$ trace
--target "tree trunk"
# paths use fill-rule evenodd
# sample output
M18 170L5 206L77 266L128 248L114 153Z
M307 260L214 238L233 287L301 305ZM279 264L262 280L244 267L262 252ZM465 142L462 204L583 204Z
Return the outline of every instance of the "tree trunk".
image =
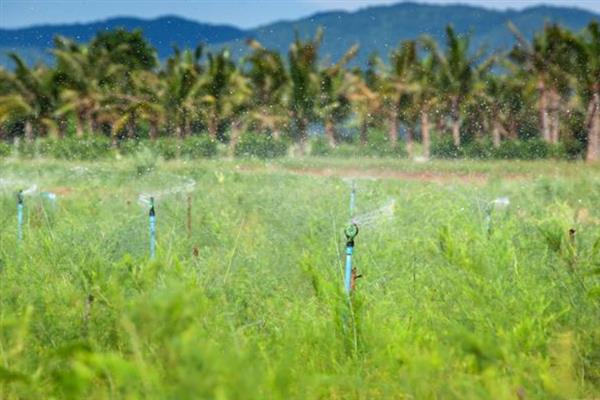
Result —
M88 135L92 135L94 132L93 118L91 112L87 112L89 113L86 113L85 122L85 128L86 132L84 132Z
M413 128L412 126L407 128L407 130L406 147L409 159L412 159L414 154L414 133Z
M67 133L68 125L67 120L63 118L60 118L58 121L58 138L60 139L64 138L65 134L66 131Z
M218 122L216 117L212 115L209 119L208 124L208 129L209 135L211 139L215 140L217 139L218 129Z
M541 78L538 84L539 100L539 108L541 128L542 137L544 141L549 142L551 141L549 125L548 106L548 99L545 83Z
M500 147L501 141L501 127L499 122L495 119L492 122L492 139L493 147L497 148Z
M445 124L443 118L441 117L439 112L434 113L438 115L438 118L435 119L435 125L434 134L436 134L439 139L445 132Z
M368 140L367 136L368 128L367 117L363 118L363 119L361 124L359 137L360 143L363 146L367 145Z
M34 139L33 134L33 127L31 121L27 120L25 122L24 131L24 135L27 142L33 142Z
M151 141L155 141L157 139L158 135L158 125L156 122L152 122L150 123L149 132L149 138Z
M81 138L84 136L83 117L82 115L77 115L75 119L76 129L76 136L77 138Z
M427 110L421 110L420 116L421 118L421 130L423 146L423 155L427 160L430 156L430 131L429 118Z
M398 113L396 109L394 108L391 113L389 121L389 142L392 147L395 147L397 143L398 133Z
M183 135L186 139L187 138L191 137L192 134L191 123L190 119L186 117L184 120L183 130L184 128Z
M507 137L512 140L517 140L518 138L518 126L516 122L512 119L508 122L508 126Z
M235 153L235 149L239 141L239 140L241 133L241 122L237 119L233 119L231 123L231 134L229 148L230 154L232 157Z
M586 161L591 162L595 162L599 160L600 154L600 92L596 91L591 100L588 109L588 138Z
M136 115L132 114L129 119L128 123L127 124L127 131L128 137L133 140L136 136Z
M183 133L182 128L179 124L176 128L176 137L177 141L176 150L176 158L179 159L181 155L181 150L183 138Z
M325 135L327 140L330 147L334 148L336 145L336 138L335 140L336 132L335 125L333 121L331 119L327 118L325 121Z
M101 126L96 115L91 115L91 132L95 134L101 134Z
M460 147L461 143L460 130L460 115L459 110L458 97L452 97L451 102L451 106L452 128L452 132L453 142L456 147Z
M118 147L117 146L117 132L115 132L114 127L114 123L110 128L111 142L111 146L114 148Z
M308 123L304 120L302 120L299 127L299 138L300 152L301 156L306 154L307 139L308 138L307 131Z
M549 120L550 138L552 144L557 144L559 140L559 131L560 127L559 122L560 114L560 95L555 91L557 90L552 89L549 94L550 102L550 122Z

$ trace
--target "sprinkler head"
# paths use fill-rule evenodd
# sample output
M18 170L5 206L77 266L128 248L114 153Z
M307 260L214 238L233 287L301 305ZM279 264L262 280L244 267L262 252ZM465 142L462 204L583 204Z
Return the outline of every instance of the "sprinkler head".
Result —
M352 241L358 234L359 230L358 225L354 223L349 224L344 231L346 237L348 241Z
M150 208L149 215L152 216L150 217L155 216L154 202L154 198L152 196L150 199Z
M18 204L23 204L24 198L23 192L24 191L20 190L17 195Z

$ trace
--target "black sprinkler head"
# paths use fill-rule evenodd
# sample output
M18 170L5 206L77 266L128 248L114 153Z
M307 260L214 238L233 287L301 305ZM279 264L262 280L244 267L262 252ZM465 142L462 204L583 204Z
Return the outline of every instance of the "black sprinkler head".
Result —
M359 231L358 225L354 223L349 224L344 231L346 237L348 241L351 241L358 235Z

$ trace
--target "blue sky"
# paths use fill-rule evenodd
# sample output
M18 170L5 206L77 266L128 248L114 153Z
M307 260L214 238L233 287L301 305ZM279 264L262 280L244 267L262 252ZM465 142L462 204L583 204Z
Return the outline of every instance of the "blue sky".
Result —
M150 18L168 14L173 14L204 22L232 24L244 28L253 27L280 19L295 19L320 11L335 9L353 10L371 5L396 3L400 0L143 0L0 0L0 27L9 28L28 26L33 24L87 22L115 16L134 16ZM514 8L518 9L539 4L575 6L600 13L600 0L419 0L423 3L449 4L457 2L501 9Z

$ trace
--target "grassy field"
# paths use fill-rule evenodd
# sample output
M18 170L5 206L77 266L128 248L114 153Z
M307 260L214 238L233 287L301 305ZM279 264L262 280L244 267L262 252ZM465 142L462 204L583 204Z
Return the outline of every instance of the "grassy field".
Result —
M290 159L274 162L213 160L190 163L154 163L141 160L89 163L8 160L0 165L0 398L173 399L600 399L600 168L559 162L432 162L423 164L389 160ZM357 188L356 211L360 215L396 201L393 216L363 227L356 240L355 263L362 276L350 301L342 288L344 241L343 230L349 219L350 182L354 176ZM149 261L148 208L137 201L141 193L157 193L157 257ZM37 184L37 191L25 197L23 240L17 241L16 191ZM485 216L491 200L508 196L509 208L493 211L489 233ZM58 194L55 204L40 194L45 191ZM188 220L188 194L191 201L191 227Z

